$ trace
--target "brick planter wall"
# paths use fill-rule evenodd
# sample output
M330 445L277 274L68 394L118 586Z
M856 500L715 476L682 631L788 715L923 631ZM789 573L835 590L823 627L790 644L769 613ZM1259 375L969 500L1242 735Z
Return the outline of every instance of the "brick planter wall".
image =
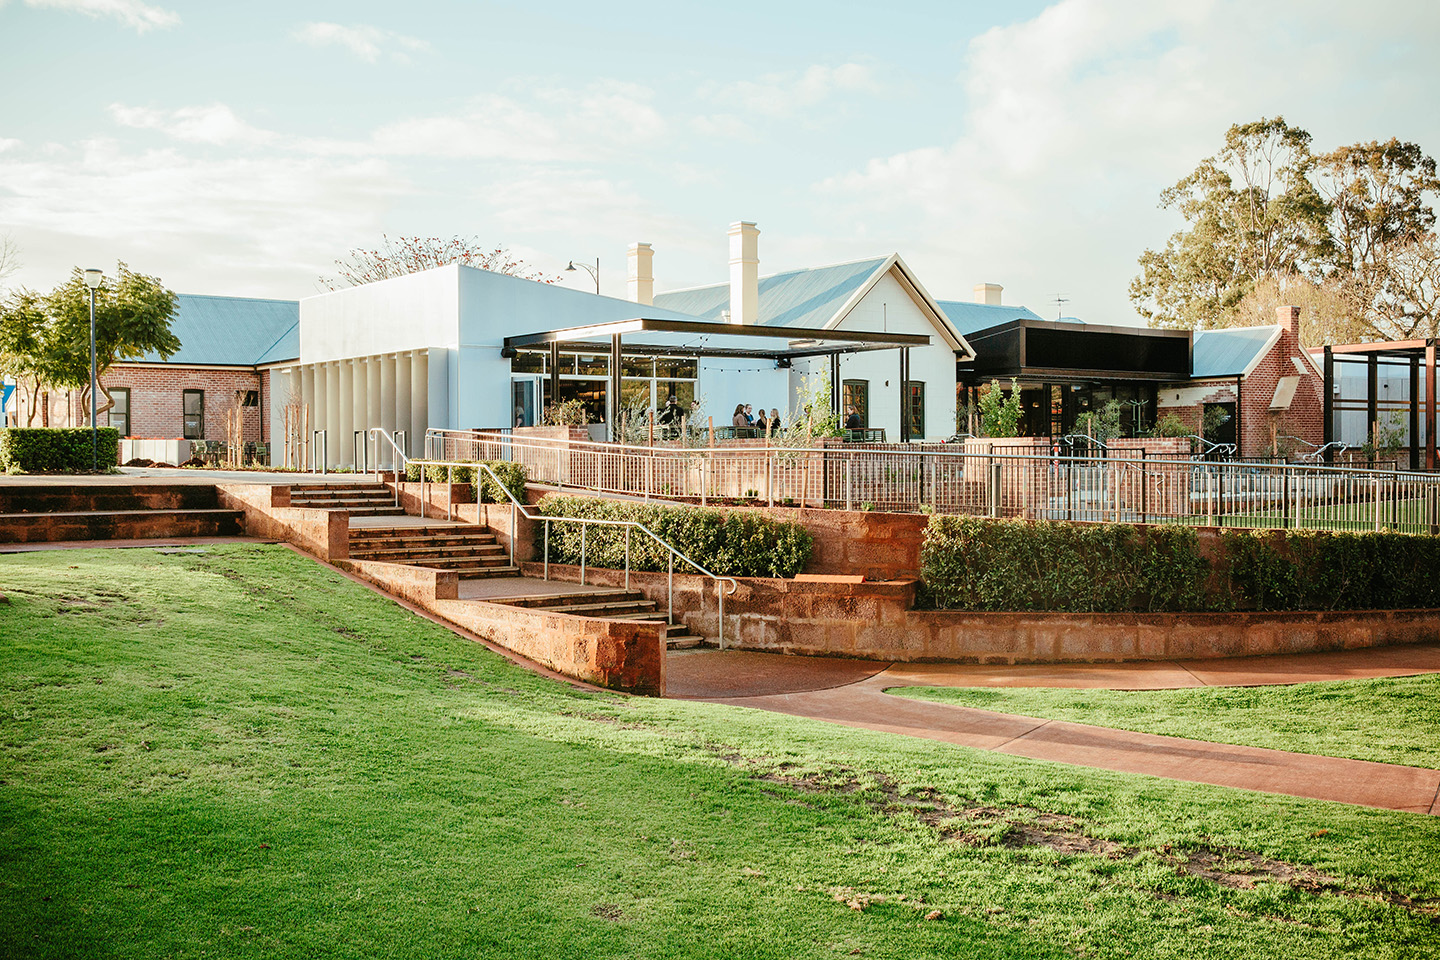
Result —
M741 578L739 591L725 599L725 647L768 652L909 662L937 661L1003 663L1095 662L1213 658L1321 651L1440 641L1440 610L1158 614L1003 613L912 610L915 582L848 584ZM718 637L716 585L706 577L675 574L674 614L692 629L711 639ZM631 572L629 584L666 609L666 574ZM587 583L621 586L624 571L588 569ZM579 581L579 567L551 564L551 579ZM525 574L539 576L539 564L522 564Z

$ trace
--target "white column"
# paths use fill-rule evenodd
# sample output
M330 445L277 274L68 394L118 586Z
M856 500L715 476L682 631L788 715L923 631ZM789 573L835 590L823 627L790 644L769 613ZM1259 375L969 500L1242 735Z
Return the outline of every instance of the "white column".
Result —
M428 368L428 354L424 351L416 351L413 355L411 365L410 394L411 398L410 419L411 442L410 456L425 456L424 436L428 426L428 395L429 391Z
M396 361L395 386L395 429L409 432L411 428L411 392L412 362L410 352L397 354ZM406 456L410 456L408 444L401 449Z
M345 465L354 466L354 445L353 441L354 419L354 366L352 360L341 360L339 364L338 427L338 440L336 445L337 465Z
M381 363L379 357L368 357L365 362L367 375L366 404L367 414L366 418L365 429L381 426Z
M340 364L336 362L326 364L326 401L325 406L326 418L324 426L328 433L328 445L329 467L338 466L344 458L345 440L339 423L340 415Z
M285 407L293 390L293 370L289 368L272 368L268 401L269 431L271 454L270 462L273 467L283 465L286 439L285 426Z
M367 385L366 372L363 359L352 358L348 362L352 372L352 440L349 449L354 450L353 439L353 431L365 429L366 409L366 393Z
M299 412L300 418L300 431L303 435L307 429L313 429L315 421L315 370L314 365L305 365L300 368L300 388L302 407ZM302 444L309 444L309 438L308 434L301 437ZM306 417L307 409L309 414L308 423Z
M381 385L380 393L381 399L380 424L387 435L392 435L396 428L397 363L395 355L387 355L379 358ZM387 454L384 461L389 462L391 456Z
M325 430L327 425L327 371L325 363L314 364L313 387L314 400L311 417L312 422L311 430ZM315 454L317 458L324 456L328 467L329 447L333 449L334 436L323 437L315 437Z
M452 426L450 419L448 363L448 351L444 348L432 348L429 352L425 366L427 373L427 418L431 428L448 428Z

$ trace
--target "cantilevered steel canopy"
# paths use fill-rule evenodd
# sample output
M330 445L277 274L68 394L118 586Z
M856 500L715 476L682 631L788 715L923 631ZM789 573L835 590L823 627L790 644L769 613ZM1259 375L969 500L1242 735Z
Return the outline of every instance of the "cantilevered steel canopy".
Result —
M1397 341L1328 345L1323 348L1324 397L1323 401L1324 439L1327 446L1334 440L1335 378L1334 365L1341 362L1363 362L1367 368L1366 412L1367 433L1373 440L1379 425L1377 386L1379 365L1408 366L1410 382L1408 407L1411 470L1421 469L1419 437L1421 420L1420 373L1423 365L1425 383L1423 400L1425 436L1423 469L1434 471L1437 466L1437 373L1437 339L1428 338ZM1334 452L1327 448L1326 459L1331 460Z
M519 349L546 346L555 360L561 349L594 349L599 339L608 339L611 356L610 373L613 396L620 397L621 354L772 359L780 366L798 358L830 356L832 405L839 412L842 388L838 376L838 357L843 354L890 349L899 349L900 440L909 440L909 418L905 414L904 394L909 377L909 349L930 344L930 335L718 323L641 317L626 320L504 338L502 356L513 357ZM551 362L552 396L558 395L558 363ZM613 404L612 415L618 416L619 404Z
M669 354L678 352L707 357L769 358L778 360L930 345L929 335L734 324L651 318L635 318L629 320L549 331L505 338L501 355L511 357L520 348L558 344L577 347L594 346L584 341L635 334L652 334L642 340L630 339L624 342L625 350L635 354Z

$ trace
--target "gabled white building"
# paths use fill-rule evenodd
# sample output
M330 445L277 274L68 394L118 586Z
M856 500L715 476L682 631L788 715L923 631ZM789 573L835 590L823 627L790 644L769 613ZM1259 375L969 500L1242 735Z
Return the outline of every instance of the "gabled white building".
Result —
M326 430L330 465L350 464L353 431L374 427L408 431L409 454L418 456L426 428L467 429L530 426L554 399L581 401L595 425L591 434L603 438L623 405L661 406L673 392L685 407L697 399L717 426L729 426L736 404L793 413L802 377L837 372L845 403L858 407L864 426L884 430L886 439L943 439L954 433L956 361L974 355L958 330L899 255L758 276L758 231L751 222L731 225L730 282L655 295L650 245L631 246L629 301L455 265L306 298L300 302L299 362L276 370L269 403L273 435L279 436L286 400L298 399L309 407L312 428ZM627 326L622 348L615 323L641 319L706 325L643 335ZM910 423L901 423L902 395Z

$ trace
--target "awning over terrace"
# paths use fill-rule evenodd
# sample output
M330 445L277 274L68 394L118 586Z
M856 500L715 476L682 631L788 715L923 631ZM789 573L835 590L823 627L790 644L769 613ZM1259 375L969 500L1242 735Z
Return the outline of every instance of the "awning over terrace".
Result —
M1425 469L1433 471L1436 467L1437 388L1436 338L1325 346L1323 354L1324 392L1324 440L1327 445L1334 441L1336 399L1335 363L1347 362L1367 364L1366 419L1368 436L1373 440L1379 426L1378 378L1380 365L1409 367L1408 431L1410 439L1410 468L1420 470L1420 446L1416 441L1420 434L1421 362L1425 371L1424 381ZM1326 460L1331 460L1333 449L1326 449ZM1339 398L1342 404L1349 398Z
M829 356L832 409L841 410L841 385L838 360L841 355L878 350L899 350L900 409L904 410L904 387L910 378L910 348L929 345L929 335L817 328L774 327L639 317L628 320L505 337L501 355L512 358L518 350L547 347L551 355L551 396L558 396L558 360L561 349L592 349L608 340L611 355L610 372L612 396L620 397L622 354L766 359L773 360L780 369L798 359ZM901 441L910 440L908 417L901 416ZM618 404L612 406L612 417L618 417Z

